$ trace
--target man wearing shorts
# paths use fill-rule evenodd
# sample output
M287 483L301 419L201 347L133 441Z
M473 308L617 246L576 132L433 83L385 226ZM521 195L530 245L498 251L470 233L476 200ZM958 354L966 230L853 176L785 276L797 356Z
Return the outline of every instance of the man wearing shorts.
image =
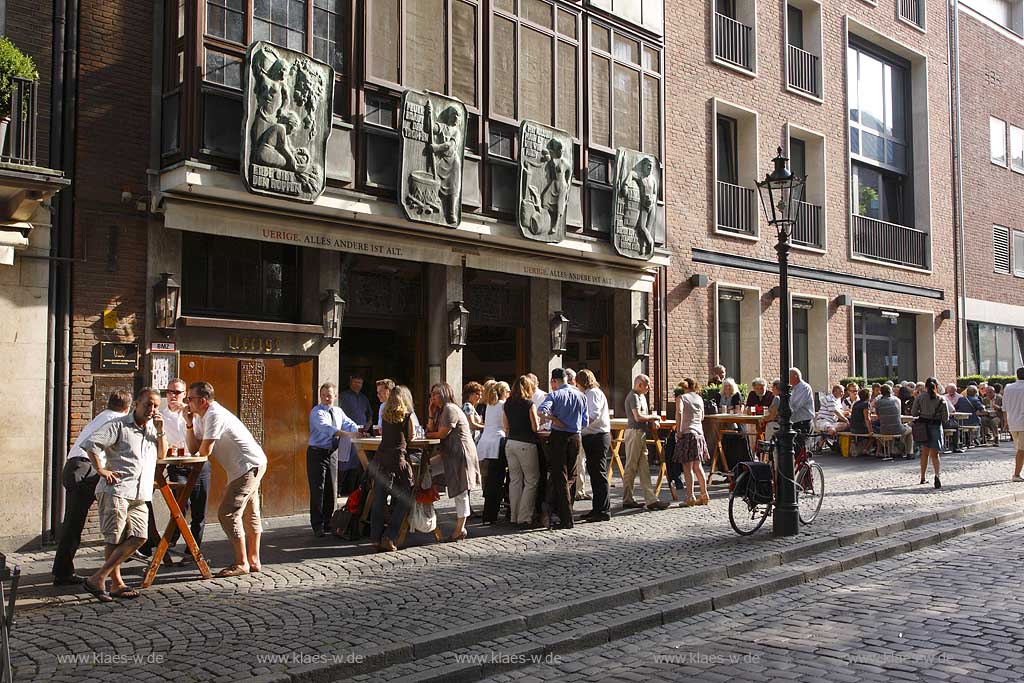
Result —
M111 420L95 432L84 447L99 477L96 489L100 527L105 543L105 563L83 583L85 590L103 602L112 602L112 597L135 598L140 593L126 585L120 573L120 565L146 542L149 516L147 502L151 501L158 453L166 452L166 441L163 431L163 419L159 412L160 394L155 389L145 388L136 395L132 412L122 417ZM106 591L107 577L112 579L111 592Z
M1003 390L1003 411L1006 417L1008 428L1011 433L1015 449L1015 467L1012 482L1024 482L1021 473L1024 462L1024 367L1017 369L1016 374L1017 380L1005 386Z
M186 399L185 421L188 450L203 457L212 457L225 471L228 482L218 510L218 518L226 535L231 542L235 561L217 574L218 578L232 577L260 571L261 567L259 555L261 528L259 485L267 470L268 459L261 447L240 419L214 400L214 388L208 382L194 382L189 387Z

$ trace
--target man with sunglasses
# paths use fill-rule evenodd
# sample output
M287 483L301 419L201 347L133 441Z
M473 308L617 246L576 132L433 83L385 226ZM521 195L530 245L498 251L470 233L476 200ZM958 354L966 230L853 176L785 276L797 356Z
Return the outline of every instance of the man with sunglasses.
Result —
M235 561L217 574L218 578L233 577L261 570L259 553L261 528L259 485L267 470L267 457L248 429L237 417L214 400L214 388L208 382L194 382L188 388L184 418L186 425L186 440L189 452L205 457L213 457L225 471L228 481L218 511L218 518L226 535L231 542Z
M188 452L186 437L187 427L184 415L187 384L181 378L174 378L168 384L166 392L168 404L160 410L164 420L168 448L174 450L177 456L181 451ZM190 530L197 544L201 546L205 529L208 497L210 488L211 465L208 460L204 465L186 504L182 511L183 515L191 509ZM188 467L173 466L168 469L172 482L186 484L190 471ZM177 542L180 534L176 528L169 539L172 546ZM187 552L181 562L186 563L193 561L191 554Z

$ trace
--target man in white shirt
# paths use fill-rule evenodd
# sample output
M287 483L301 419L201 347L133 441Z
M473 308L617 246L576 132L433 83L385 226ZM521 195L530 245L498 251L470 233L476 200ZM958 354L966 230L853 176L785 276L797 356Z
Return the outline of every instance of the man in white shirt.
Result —
M133 404L129 391L117 390L108 397L107 408L98 415L83 428L68 454L62 473L62 481L65 492L65 503L64 518L60 528L52 572L54 586L79 585L85 579L75 573L74 558L81 541L81 536L90 508L95 501L95 491L99 477L83 447L97 430L111 420L125 416Z
M581 448L578 455L577 467L576 471L577 473L574 484L575 489L575 493L574 497L576 501L583 500L590 500L591 496L587 492L587 470L585 460L585 451ZM573 389L580 390L576 383L576 377L577 373L571 368L564 368L565 377L567 386Z
M588 424L581 430L581 442L593 494L593 504L591 512L584 516L580 521L589 522L601 522L610 520L609 484L607 476L611 449L610 426L610 413L607 400L592 372L588 370L582 370L579 374L577 388L583 391L587 406Z
M814 416L814 403L813 390L807 382L803 381L800 369L794 367L789 370L789 382L791 386L790 408L792 425L797 433L794 444L796 451L805 446L806 436L811 431L811 422Z
M110 420L96 431L83 445L99 477L96 489L100 527L105 543L105 563L81 585L101 602L111 602L113 597L134 598L140 594L126 585L120 573L120 565L146 541L149 515L146 503L152 500L156 463L159 453L166 453L166 441L163 429L163 419L159 412L160 391L145 387L136 396L132 413ZM106 591L106 579L111 578L111 592Z
M187 392L187 385L180 377L169 381L166 392L167 405L160 410L164 418L164 429L168 447L175 450L176 454L189 452L187 444L187 427L184 416L185 408L184 400ZM211 475L211 465L208 460L204 465L198 478L182 511L183 515L191 511L190 530L198 546L202 545L206 522L206 517ZM177 466L168 467L168 473L172 481L179 484L186 484L190 469ZM176 543L180 535L176 527L170 539L171 546ZM188 563L194 560L187 551L181 563Z
M261 527L259 485L267 470L268 459L263 450L243 423L233 414L214 400L214 389L208 382L195 382L188 387L185 416L188 447L190 451L204 457L213 457L225 471L228 481L218 512L218 518L234 552L234 563L216 574L220 578L239 576L262 569L259 554Z
M1012 481L1017 482L1024 482L1024 478L1021 477L1022 465L1024 465L1024 368L1018 368L1016 372L1017 380L1005 386L1003 390L1003 397L1002 406L1013 441L1015 448L1015 466Z

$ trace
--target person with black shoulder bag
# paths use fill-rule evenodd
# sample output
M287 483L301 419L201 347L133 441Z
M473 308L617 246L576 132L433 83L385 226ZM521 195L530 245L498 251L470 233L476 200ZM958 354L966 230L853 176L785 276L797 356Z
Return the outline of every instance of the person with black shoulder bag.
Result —
M933 377L929 377L925 383L926 391L921 393L916 397L910 413L915 419L911 426L914 441L921 446L920 483L925 484L928 462L930 458L934 475L934 488L941 488L939 453L942 447L943 425L949 418L948 404L938 392L938 381Z

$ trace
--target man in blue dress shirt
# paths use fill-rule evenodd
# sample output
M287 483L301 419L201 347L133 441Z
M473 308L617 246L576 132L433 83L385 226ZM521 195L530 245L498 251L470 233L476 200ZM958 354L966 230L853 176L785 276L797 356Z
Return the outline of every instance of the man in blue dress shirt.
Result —
M352 446L350 438L358 435L359 425L348 417L339 407L334 406L337 395L337 386L329 382L320 387L320 403L314 406L310 414L310 435L307 453L307 474L310 492L310 524L317 537L323 537L330 529L330 524L336 505L338 486L338 451L344 449L347 453Z
M561 368L555 368L551 374L551 391L538 408L539 414L551 420L551 432L546 450L548 470L547 500L549 512L556 511L560 521L559 529L573 528L571 487L576 475L576 465L581 446L581 431L589 422L584 395L567 384L565 380L565 371Z

